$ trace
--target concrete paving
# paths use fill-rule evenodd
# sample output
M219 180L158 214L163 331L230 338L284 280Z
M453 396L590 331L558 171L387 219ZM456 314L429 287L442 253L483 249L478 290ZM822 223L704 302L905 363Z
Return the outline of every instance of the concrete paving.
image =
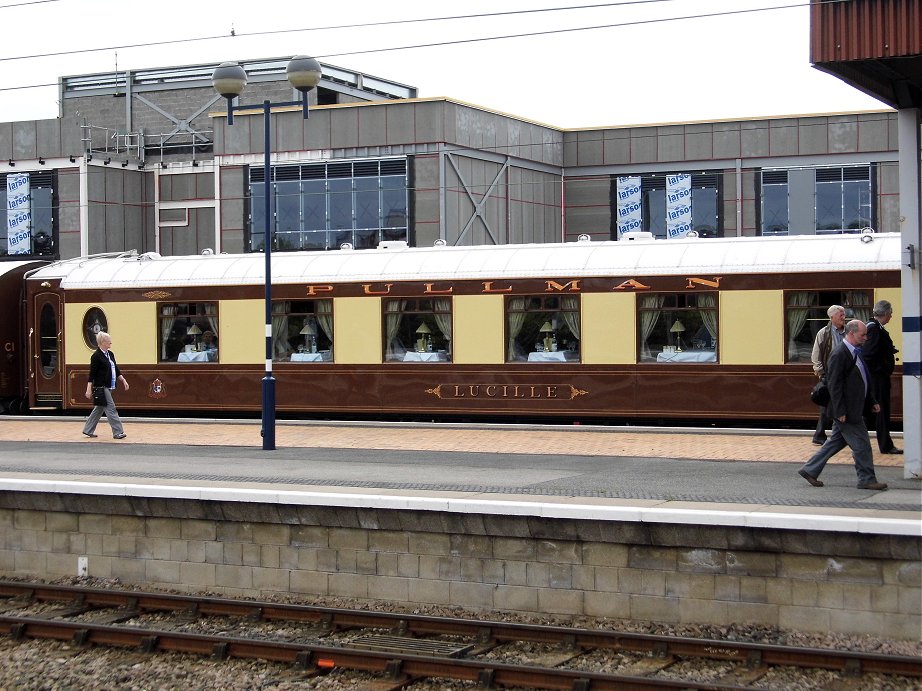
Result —
M796 474L799 467L816 449L806 431L716 431L590 426L418 424L414 423L350 423L277 421L275 450L263 451L259 421L124 419L127 439L115 441L103 419L96 440L82 436L82 417L10 417L0 420L0 480L16 479L247 488L312 489L512 496L557 501L566 498L623 503L656 501L707 510L702 504L785 507L837 513L854 510L919 519L920 481L903 479L901 456L875 455L878 479L891 485L888 491L858 490L849 450L835 456L821 477L827 486L814 489Z

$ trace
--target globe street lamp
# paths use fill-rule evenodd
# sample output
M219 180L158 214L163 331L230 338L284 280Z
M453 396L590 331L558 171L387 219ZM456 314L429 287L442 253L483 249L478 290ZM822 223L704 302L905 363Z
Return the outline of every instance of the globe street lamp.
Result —
M266 99L262 104L264 121L264 192L265 214L264 237L265 279L265 375L262 381L262 433L264 450L275 450L275 380L272 373L273 347L272 341L271 260L272 235L271 228L271 172L270 168L271 130L271 107L301 105L304 119L309 118L308 93L317 86L321 78L321 66L316 59L304 56L296 56L289 62L286 72L287 79L301 95L301 101L273 103ZM247 83L246 71L236 62L225 62L217 66L212 75L212 84L216 91L227 100L228 126L233 125L233 114L235 110L252 109L258 106L234 105L233 100L241 94Z

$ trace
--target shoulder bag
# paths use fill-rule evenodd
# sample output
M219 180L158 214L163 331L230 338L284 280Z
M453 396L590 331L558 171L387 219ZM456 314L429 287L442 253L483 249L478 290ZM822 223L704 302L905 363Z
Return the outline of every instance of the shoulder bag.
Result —
M828 405L831 399L825 378L822 378L813 388L810 393L810 398L813 403L819 406L824 407Z
M105 387L93 387L92 392L92 399L94 406L106 406L108 402L106 398L105 391Z

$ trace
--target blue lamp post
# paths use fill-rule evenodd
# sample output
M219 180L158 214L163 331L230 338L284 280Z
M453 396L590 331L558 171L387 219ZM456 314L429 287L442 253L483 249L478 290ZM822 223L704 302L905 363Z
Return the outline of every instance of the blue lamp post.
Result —
M295 56L289 63L286 70L287 80L301 93L301 101L275 103L265 100L262 105L264 120L264 188L265 214L264 237L265 275L265 375L262 381L262 434L264 450L275 450L275 414L276 410L275 379L272 372L273 350L272 346L271 261L272 236L271 223L271 171L270 166L271 132L271 106L301 105L304 119L309 118L308 93L319 83L321 76L321 66L316 59L304 56ZM227 100L228 126L233 125L234 110L253 109L259 106L234 105L232 100L241 94L247 83L247 73L237 62L220 63L213 73L212 80L214 89Z

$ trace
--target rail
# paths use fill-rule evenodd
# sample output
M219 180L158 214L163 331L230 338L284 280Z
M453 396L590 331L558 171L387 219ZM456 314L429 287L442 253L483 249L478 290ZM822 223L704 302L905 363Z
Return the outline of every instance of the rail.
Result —
M9 600L0 618L0 632L14 637L68 640L83 645L104 645L154 652L185 652L217 658L253 658L290 664L317 672L338 668L374 673L392 681L396 687L410 679L437 677L478 682L485 685L553 689L652 689L669 688L746 689L772 666L832 670L851 677L882 673L892 678L922 678L922 660L907 656L586 629L356 610L303 605L18 582L0 582L0 597ZM312 635L321 638L337 632L358 630L362 635L333 646L313 642L276 640L264 631L257 637L215 635L121 625L148 613L166 613L184 618L231 617L239 620L241 630L255 622L303 623ZM715 682L697 683L645 676L667 668L678 660L691 658L733 662L733 669ZM645 674L606 673L558 666L588 652L600 650L642 654L644 663L628 668ZM552 647L557 653L549 663L509 664L482 655L498 646L524 642ZM62 602L62 607L28 616L10 614L35 603ZM93 622L64 620L102 610L115 610L104 618Z

